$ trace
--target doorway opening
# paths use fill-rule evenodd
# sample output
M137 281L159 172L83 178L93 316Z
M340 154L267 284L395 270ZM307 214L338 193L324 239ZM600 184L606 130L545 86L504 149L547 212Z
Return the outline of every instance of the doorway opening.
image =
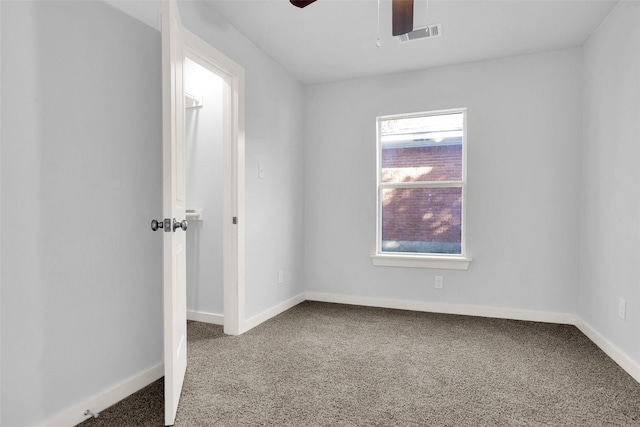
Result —
M186 192L187 220L191 219L187 239L187 319L223 325L225 334L236 335L245 332L244 305L244 252L244 69L210 45L187 30L183 28L184 54L185 129Z
M184 63L185 120L185 146L186 218L189 224L186 237L187 293L187 319L224 325L223 287L223 169L224 121L223 113L224 103L224 79L187 57Z

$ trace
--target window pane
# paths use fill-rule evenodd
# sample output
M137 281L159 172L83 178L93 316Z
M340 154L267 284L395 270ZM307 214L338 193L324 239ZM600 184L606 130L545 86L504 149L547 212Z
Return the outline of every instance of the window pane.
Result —
M405 188L383 189L382 194L382 252L399 252L449 254L461 254L461 224L462 202L462 187L452 188Z
M463 113L398 119L381 120L381 182L392 182L458 181L462 180L462 157Z

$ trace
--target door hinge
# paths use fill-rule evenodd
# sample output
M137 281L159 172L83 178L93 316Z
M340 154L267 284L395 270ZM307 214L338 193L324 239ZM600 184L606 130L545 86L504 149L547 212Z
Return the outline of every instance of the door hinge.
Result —
M238 218L234 216L232 219L232 222L235 226L238 222Z

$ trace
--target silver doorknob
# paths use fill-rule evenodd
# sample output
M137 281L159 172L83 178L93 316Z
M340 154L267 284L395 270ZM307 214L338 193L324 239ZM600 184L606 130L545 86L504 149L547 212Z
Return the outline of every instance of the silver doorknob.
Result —
M186 231L188 227L188 224L186 220L179 222L174 218L173 221L173 229L174 233L178 228L180 228L184 231Z
M160 228L164 229L165 232L170 232L171 230L171 223L170 219L167 218L163 220L157 220L153 219L151 222L151 230L156 231Z

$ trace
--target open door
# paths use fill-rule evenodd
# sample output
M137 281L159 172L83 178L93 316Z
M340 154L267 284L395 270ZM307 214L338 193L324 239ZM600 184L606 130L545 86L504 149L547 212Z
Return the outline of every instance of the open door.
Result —
M186 263L185 250L186 246L185 195L185 145L184 141L183 42L181 36L182 30L178 7L176 0L163 0L161 10L162 54L163 133L163 196L164 274L163 278L164 298L164 360L165 426L174 425L187 365L186 309Z

